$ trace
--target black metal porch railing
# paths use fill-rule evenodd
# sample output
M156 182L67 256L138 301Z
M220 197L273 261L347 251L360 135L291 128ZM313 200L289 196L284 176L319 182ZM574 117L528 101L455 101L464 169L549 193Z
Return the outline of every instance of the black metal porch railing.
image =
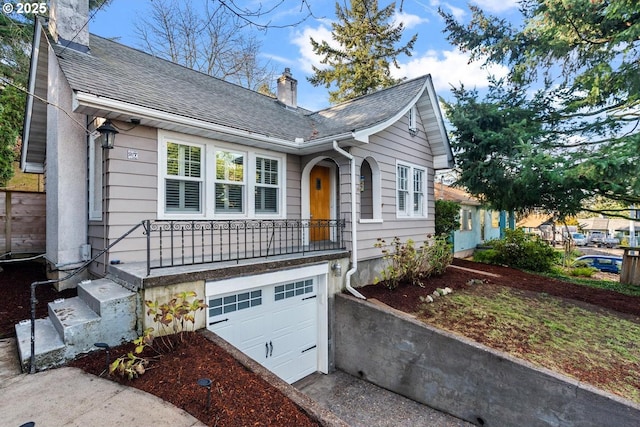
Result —
M304 254L309 252L345 249L343 237L345 225L345 220L318 220L284 219L280 220L143 220L147 242L147 275L151 269L229 261L239 262L241 260L291 254Z

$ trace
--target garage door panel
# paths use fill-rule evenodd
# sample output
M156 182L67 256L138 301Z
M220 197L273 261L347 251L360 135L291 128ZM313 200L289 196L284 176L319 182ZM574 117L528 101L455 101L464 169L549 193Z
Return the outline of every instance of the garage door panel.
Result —
M318 334L318 313L317 282L314 277L266 286L240 292L208 297L210 303L208 320L210 329L244 353L288 382L292 382L316 371L318 366L317 338Z
M266 315L262 313L258 315L254 316L237 321L237 333L238 347L240 350L259 344L263 345L268 339L268 319Z

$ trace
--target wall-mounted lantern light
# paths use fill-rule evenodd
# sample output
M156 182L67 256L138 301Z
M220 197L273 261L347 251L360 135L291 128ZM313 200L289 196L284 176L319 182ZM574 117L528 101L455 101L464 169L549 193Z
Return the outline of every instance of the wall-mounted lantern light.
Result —
M103 139L102 144L102 148L106 149L110 149L114 148L115 135L119 133L117 129L113 126L110 120L106 120L102 125L97 128L97 131L102 135Z
M342 272L342 267L340 263L336 262L331 266L331 269L335 277L340 277Z

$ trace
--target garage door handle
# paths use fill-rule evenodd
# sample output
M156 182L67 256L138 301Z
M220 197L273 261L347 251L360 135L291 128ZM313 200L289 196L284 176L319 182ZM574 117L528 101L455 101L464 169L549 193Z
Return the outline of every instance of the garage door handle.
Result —
M314 345L306 349L301 351L301 353L304 353L313 349L317 347L318 346Z
M269 343L265 342L266 355L265 357L267 358L272 356L273 350L273 345L271 341L267 342Z
M222 320L211 322L209 324L210 326L213 325L220 323L225 322L229 320L228 318Z

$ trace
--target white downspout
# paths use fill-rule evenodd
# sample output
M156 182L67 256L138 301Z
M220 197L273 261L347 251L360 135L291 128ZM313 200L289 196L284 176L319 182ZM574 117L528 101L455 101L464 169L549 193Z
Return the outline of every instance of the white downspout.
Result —
M356 208L356 169L353 155L342 149L338 146L338 142L334 139L333 144L334 150L339 153L348 158L350 162L351 188L351 222L352 226L351 235L352 233L351 269L346 274L346 289L357 298L366 299L364 296L351 286L351 277L357 270L357 240L356 225L357 221Z

